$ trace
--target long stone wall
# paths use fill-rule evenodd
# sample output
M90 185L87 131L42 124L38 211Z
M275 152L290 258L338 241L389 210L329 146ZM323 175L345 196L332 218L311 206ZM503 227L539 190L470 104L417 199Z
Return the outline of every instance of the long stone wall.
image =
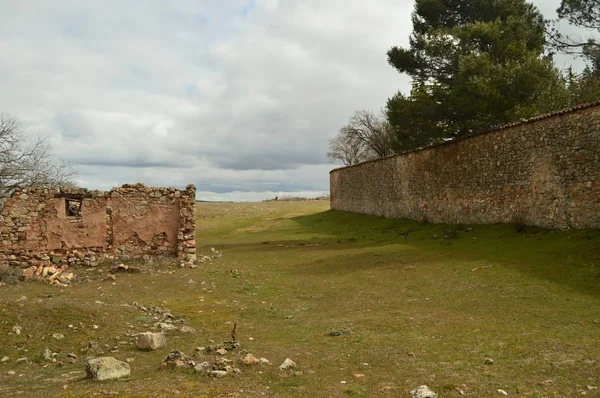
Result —
M154 255L174 255L185 260L194 260L196 255L195 236L195 187L190 185L184 190L146 187L142 184L125 185L108 191L95 191L79 188L19 188L13 191L10 196L0 199L0 266L19 266L24 268L50 262L60 265L80 265L93 266L103 259L147 258Z
M334 170L330 174L331 209L378 215L390 218L406 218L441 223L485 224L518 222L524 224L558 229L577 228L600 228L600 103L595 103L504 127L459 141Z

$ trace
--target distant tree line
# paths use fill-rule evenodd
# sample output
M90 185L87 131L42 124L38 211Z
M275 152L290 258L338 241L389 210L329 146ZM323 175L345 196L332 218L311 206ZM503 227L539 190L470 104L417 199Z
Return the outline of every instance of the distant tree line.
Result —
M579 104L600 100L600 0L563 0L557 11L560 19L568 21L572 25L598 33L589 37L571 37L560 32L555 21L545 20L535 5L523 0L416 0L412 17L413 31L409 39L409 48L393 47L387 53L387 62L399 72L408 74L413 80L409 95L399 92L390 98L381 114L375 114L365 110L356 111L349 121L330 142L328 157L348 165L463 137L498 126ZM553 55L557 52L579 56L585 60L587 67L579 74L570 69L561 72L554 64Z

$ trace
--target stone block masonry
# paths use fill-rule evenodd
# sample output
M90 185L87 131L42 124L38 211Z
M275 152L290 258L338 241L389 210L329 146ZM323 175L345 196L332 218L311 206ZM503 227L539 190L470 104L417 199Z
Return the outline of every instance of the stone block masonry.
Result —
M333 170L330 175L331 209L376 215L392 218L405 218L440 223L484 224L517 222L522 224L558 229L579 228L600 228L600 102L517 123L454 142Z
M185 189L147 187L141 183L119 187L106 192L79 188L64 188L52 189L35 187L15 189L9 196L0 199L0 266L10 265L25 268L51 262L61 266L75 265L94 266L104 259L115 259L148 258L148 256L165 255L175 256L184 260L194 260L196 255L195 228L195 187L191 184Z

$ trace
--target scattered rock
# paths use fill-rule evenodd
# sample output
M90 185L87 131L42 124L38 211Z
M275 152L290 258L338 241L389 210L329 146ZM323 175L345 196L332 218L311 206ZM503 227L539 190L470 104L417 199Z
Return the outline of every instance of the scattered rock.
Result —
M7 356L4 356L0 361L2 363L9 361L11 359Z
M174 325L169 323L162 322L158 322L154 324L154 327L160 329L164 331L170 331L175 330L178 328Z
M109 274L103 279L101 280L103 281L116 281L116 276L113 274Z
M42 355L41 356L43 360L48 361L52 361L53 357L53 353L50 349L46 347L43 351Z
M216 353L223 356L227 354L227 350L223 348L220 348L216 350Z
M272 363L267 359L263 357L259 359L259 362L264 365L272 365Z
M87 360L86 372L93 380L98 381L117 379L123 377L129 376L131 372L130 366L127 362L120 361L112 357L100 357Z
M202 372L210 368L211 366L209 362L205 361L204 362L197 364L194 366L194 370L198 372Z
M260 360L252 355L253 354L247 354L246 356L242 358L242 363L245 365L249 366L253 365L261 363L260 362Z
M52 333L52 338L57 339L55 340L60 340L64 338L65 336L62 334L58 333L54 333L53 335Z
M7 374L10 375L15 375L16 373L17 372L10 370L12 371L8 371Z
M227 376L227 371L221 370L214 370L210 372L210 375L216 378L221 378Z
M13 326L12 329L13 333L17 334L15 335L20 335L21 333L21 327L17 325Z
M174 350L169 353L161 365L164 367L178 368L185 367L189 367L193 362L190 361L187 355L182 352L178 350Z
M425 385L423 385L418 387L410 392L411 396L411 398L437 398L438 394L429 389L429 387Z
M490 358L485 358L484 363L487 365L492 365L494 364L494 360Z
M113 273L122 273L127 272L127 271L129 267L126 265L122 263L113 267L112 267L110 271Z
M508 394L505 390L501 389L499 389L498 388L497 393L501 395L508 396Z
M189 326L183 326L179 328L179 331L183 333L195 333L196 331L195 329Z
M288 358L286 358L284 362L279 366L279 369L283 371L283 370L296 369L297 366L295 362Z
M144 350L155 350L164 347L166 344L166 336L162 333L144 332L146 333L141 333L137 335L137 341L136 339L137 348Z
M539 382L540 385L551 386L553 384L553 380L549 379L544 381Z
M28 362L28 358L26 357L21 357L23 358L18 358L16 361L16 363L21 363Z

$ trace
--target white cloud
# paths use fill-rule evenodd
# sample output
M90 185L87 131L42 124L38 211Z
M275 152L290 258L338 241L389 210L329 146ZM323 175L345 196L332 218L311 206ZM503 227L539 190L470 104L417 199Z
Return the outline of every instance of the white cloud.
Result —
M207 0L150 1L0 0L0 109L19 118L30 133L50 136L57 155L73 162L80 173L80 183L91 188L107 188L124 183L141 181L153 185L183 186L193 182L207 199L262 199L265 193L305 192L321 193L328 190L328 171L333 167L325 157L328 141L357 109L380 109L397 90L409 90L409 81L386 63L386 51L393 45L407 45L411 27L412 0L286 0L232 0L215 2ZM546 9L556 9L560 0L536 1Z

